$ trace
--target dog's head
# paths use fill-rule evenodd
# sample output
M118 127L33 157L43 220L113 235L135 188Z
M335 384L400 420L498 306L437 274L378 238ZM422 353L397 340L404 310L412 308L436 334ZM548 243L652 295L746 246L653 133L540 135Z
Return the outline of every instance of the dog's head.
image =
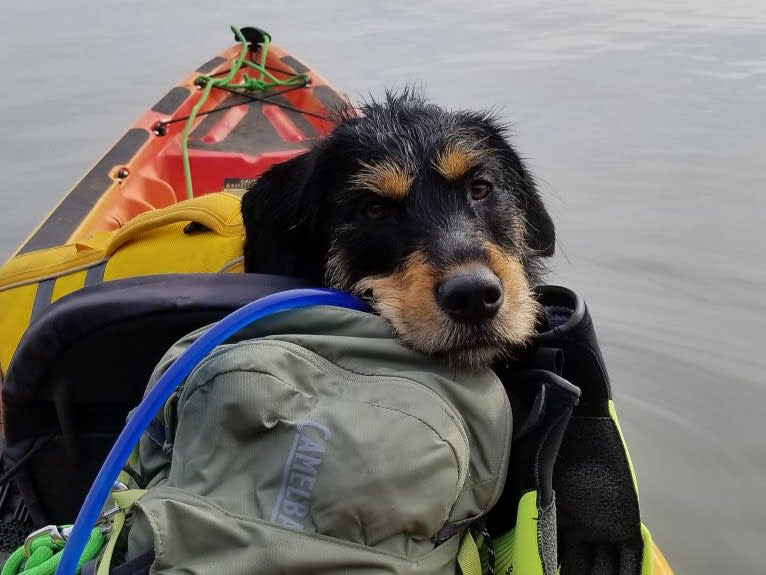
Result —
M243 198L243 217L246 230L245 271L293 275L352 292L370 299L379 313L391 323L401 340L426 354L440 355L459 365L485 365L514 346L521 345L533 332L539 309L530 291L543 269L539 259L554 253L554 228L528 171L505 137L505 130L490 113L450 112L407 92L361 106L361 115L342 113L334 132L303 155L269 169Z

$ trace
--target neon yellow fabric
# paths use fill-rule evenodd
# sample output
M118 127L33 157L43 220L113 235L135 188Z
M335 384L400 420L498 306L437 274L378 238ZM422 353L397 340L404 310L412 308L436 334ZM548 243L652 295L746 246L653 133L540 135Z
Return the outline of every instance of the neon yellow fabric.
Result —
M173 273L242 272L241 262L244 234L240 211L240 197L229 193L218 193L203 196L139 215L117 231L98 233L81 242L19 255L10 259L0 270L0 367L6 369L30 320L38 285L43 280L55 280L51 296L38 304L42 307L84 286L89 270L93 275L88 281L112 280L143 275ZM196 230L184 231L190 221L199 224ZM99 268L104 265L103 276Z
M457 553L457 562L461 575L482 575L481 562L481 558L479 555L479 548L473 535L470 531L466 531L460 544L460 548Z
M108 575L110 570L111 562L115 547L120 534L125 524L127 512L139 498L145 494L146 490L140 489L131 489L129 490L112 492L112 498L120 511L114 515L112 522L112 526L108 542L100 559L96 575Z
M467 531L464 536L457 556L457 560L461 575L483 575L482 566L478 546L471 532Z
M495 573L517 573L525 575L543 575L542 561L539 552L538 521L537 491L529 491L522 496L518 505L516 526L509 532L493 540L495 551Z
M643 551L641 575L656 575L653 573L654 561L654 549L651 536L646 526L642 524L641 529L643 544Z
M127 512L140 497L144 495L146 489L130 489L122 491L112 491L109 502L104 509L105 513L111 505L121 510L111 516L111 527L107 544L99 560L96 575L108 575L115 547L120 534L125 525ZM128 467L135 470L139 465L139 451L137 445L129 457L125 465L118 475L116 482L126 485L130 485L132 481L131 474L124 470Z

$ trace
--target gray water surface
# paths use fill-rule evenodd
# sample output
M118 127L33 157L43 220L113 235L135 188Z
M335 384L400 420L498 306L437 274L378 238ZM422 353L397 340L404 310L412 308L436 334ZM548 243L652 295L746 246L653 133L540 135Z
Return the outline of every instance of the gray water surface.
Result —
M559 246L550 281L570 286L586 298L596 321L613 382L618 409L637 470L644 518L678 574L766 574L762 549L766 534L766 443L762 414L766 412L766 337L766 270L762 230L766 217L766 2L755 0L668 3L655 0L553 2L437 0L377 3L345 0L320 2L140 1L129 3L44 0L8 3L3 9L0 60L3 77L0 120L5 132L0 149L0 254L7 257L66 191L129 125L176 81L232 41L228 24L259 26L353 97L417 81L435 101L450 107L498 107L514 127L514 141L534 170L558 227Z

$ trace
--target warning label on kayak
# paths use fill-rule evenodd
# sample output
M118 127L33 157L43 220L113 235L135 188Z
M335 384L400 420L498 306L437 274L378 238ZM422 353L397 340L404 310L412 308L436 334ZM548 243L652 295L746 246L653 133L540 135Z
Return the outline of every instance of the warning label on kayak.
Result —
M247 190L250 186L256 182L258 178L224 178L224 191L233 192L243 192Z

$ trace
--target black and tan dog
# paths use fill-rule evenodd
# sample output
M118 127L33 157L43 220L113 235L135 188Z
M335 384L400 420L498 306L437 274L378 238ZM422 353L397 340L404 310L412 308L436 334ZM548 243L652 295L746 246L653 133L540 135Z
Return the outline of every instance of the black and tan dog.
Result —
M539 309L530 291L542 271L541 259L554 253L554 227L529 173L505 137L505 129L491 113L449 112L408 91L361 106L361 115L351 109L340 113L335 131L303 155L269 169L244 197L242 210L246 232L245 269L250 272L292 275L369 298L379 313L390 322L401 340L424 353L442 356L454 364L475 367L485 365L522 343L532 334Z

